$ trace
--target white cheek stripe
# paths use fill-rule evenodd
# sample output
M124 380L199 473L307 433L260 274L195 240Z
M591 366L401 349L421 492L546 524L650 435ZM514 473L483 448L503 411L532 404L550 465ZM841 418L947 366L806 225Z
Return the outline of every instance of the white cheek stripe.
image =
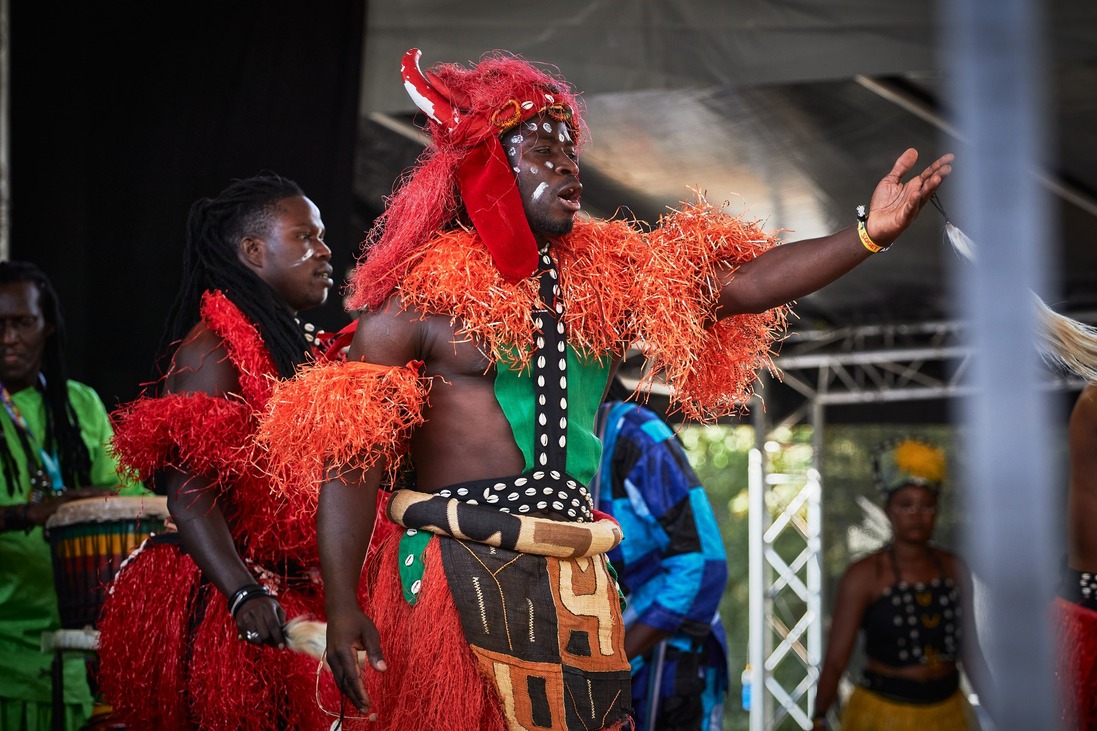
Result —
M295 266L307 263L311 259L315 256L316 253L314 248L310 244L307 249L303 255L294 264Z
M544 193L547 189L549 185L545 182L541 182L532 194L531 196L531 200L538 200Z

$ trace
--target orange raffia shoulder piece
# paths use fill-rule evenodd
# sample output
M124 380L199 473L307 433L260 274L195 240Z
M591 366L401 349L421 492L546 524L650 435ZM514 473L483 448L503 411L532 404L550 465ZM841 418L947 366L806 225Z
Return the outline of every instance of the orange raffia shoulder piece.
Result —
M599 356L608 351L621 356L633 337L627 330L628 314L634 306L636 253L646 248L643 235L624 220L593 220L577 221L572 233L560 240L557 245L560 268L561 285L566 303L564 319L572 346L585 354Z
M534 328L530 314L537 299L537 280L533 277L514 283L506 281L493 264L487 250L474 232L454 230L439 234L428 246L419 252L399 287L405 305L430 314L450 316L458 336L471 340L497 362L506 361L515 345L533 344Z
M649 379L661 374L675 391L675 407L688 419L708 422L720 416L739 412L753 393L753 386L760 368L773 370L772 348L784 331L789 310L787 305L756 314L734 316L710 325L719 297L718 271L730 266L732 270L779 244L774 236L764 231L759 222L726 213L700 197L696 203L683 203L679 209L661 218L658 227L647 236L646 259L637 266L635 332L650 363Z
M429 392L429 380L419 377L420 362L413 362L404 367L387 367L356 361L322 361L302 368L294 378L277 383L266 412L261 418L256 437L259 448L266 451L275 489L318 491L328 468L364 469L376 466L383 457L389 477L394 476L404 454L412 430L423 422L422 408Z
M158 470L169 468L204 476L219 485L226 485L248 469L248 440L253 424L253 411L242 399L189 392L155 397L141 397L122 406L113 412L114 435L110 445L122 469L129 477L148 482Z
M530 313L539 300L536 276L516 283L507 282L495 268L485 247L473 231L455 230L439 234L429 246L418 252L399 288L405 304L431 314L451 316L459 336L473 341L497 362L511 362L516 356L520 367L528 366L535 333ZM578 221L574 231L554 244L566 306L565 317L571 346L587 356L598 357L609 351L622 353L627 337L623 328L634 291L629 272L635 248L643 248L642 235L625 221Z

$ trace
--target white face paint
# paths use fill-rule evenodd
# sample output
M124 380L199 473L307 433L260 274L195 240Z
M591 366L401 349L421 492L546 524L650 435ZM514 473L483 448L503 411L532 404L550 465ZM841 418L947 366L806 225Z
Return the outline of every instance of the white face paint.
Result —
M536 166L531 166L529 169L529 173L532 174L536 174L540 171L539 170Z
M298 260L294 262L294 266L299 266L304 264L316 256L316 252L311 242L302 256Z
M524 125L529 131L534 132L537 130L537 126L536 122L529 121Z
M542 181L534 191L531 196L531 200L536 200L540 198L548 188L548 184Z
M519 144L523 141L523 137L519 134L514 134L510 139L511 144Z
M511 147L507 148L507 153L509 157L514 157L517 153L518 149L514 147Z
M550 123L546 122L545 121L542 125L542 129L547 133L551 133L552 131L552 127Z
M545 167L550 170L554 169L554 164L550 161L546 161L545 163Z
M566 126L565 126L560 134L559 138L561 142L566 141L570 142L571 140L570 134Z

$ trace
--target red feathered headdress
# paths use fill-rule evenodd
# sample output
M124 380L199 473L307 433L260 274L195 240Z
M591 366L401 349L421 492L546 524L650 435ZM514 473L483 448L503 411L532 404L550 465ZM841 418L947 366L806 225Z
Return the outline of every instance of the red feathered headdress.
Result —
M378 307L408 269L410 254L455 218L462 203L500 273L513 282L534 274L537 261L536 243L527 221L513 172L504 152L498 135L541 113L568 122L577 145L582 127L578 97L562 78L537 68L519 57L497 51L470 69L454 64L440 64L424 73L419 68L420 50L411 48L400 63L403 82L412 100L430 118L426 128L433 142L404 180L365 239L362 257L350 283L349 309Z

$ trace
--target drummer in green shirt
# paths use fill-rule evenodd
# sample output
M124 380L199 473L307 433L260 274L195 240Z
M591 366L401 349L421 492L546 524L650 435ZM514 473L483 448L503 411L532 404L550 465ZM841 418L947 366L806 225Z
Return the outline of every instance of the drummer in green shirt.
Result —
M92 388L67 378L64 355L64 325L59 301L45 273L29 262L0 261L0 425L3 434L0 440L0 729L7 731L49 731L52 727L51 655L41 651L41 634L60 628L58 601L54 586L50 547L42 527L60 505L74 499L113 494L145 494L141 485L122 485L112 456L105 449L113 433L104 404ZM91 715L92 703L84 657L70 652L64 664L65 729L80 729Z

